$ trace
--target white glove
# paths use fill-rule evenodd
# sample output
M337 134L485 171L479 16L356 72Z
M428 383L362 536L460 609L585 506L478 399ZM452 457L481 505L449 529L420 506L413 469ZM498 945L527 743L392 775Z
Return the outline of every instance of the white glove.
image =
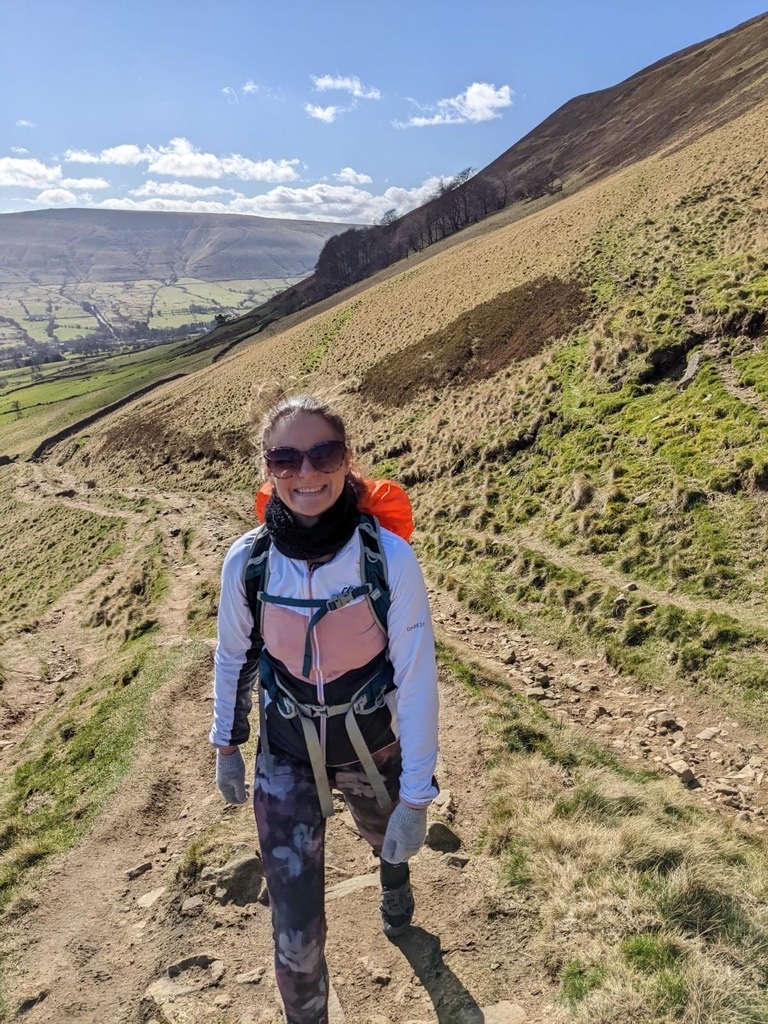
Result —
M413 808L400 801L389 819L381 852L381 858L391 864L400 864L414 856L423 845L427 827L427 808Z
M232 753L227 755L217 750L216 781L217 787L228 804L244 804L247 798L245 783L245 764L239 747Z

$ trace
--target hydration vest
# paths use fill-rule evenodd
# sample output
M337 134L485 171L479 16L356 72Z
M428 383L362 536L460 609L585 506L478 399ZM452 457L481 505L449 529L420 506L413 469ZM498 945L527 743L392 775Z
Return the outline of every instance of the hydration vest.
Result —
M323 816L328 817L334 813L323 753L314 720L325 718L329 723L343 715L343 724L351 755L361 763L380 806L387 808L392 805L383 779L376 766L360 727L360 720L380 713L375 723L381 732L380 719L390 720L384 699L394 688L394 670L384 651L366 668L365 679L343 703L329 704L308 702L300 699L284 666L270 655L263 645L264 608L266 604L314 609L307 626L302 672L307 678L311 672L312 652L312 632L324 616L342 608L354 600L364 596L375 621L386 636L390 597L386 560L382 545L378 518L367 512L361 512L358 534L361 548L360 575L361 583L327 599L281 597L269 593L269 557L271 541L265 525L256 533L245 568L244 581L246 596L254 621L253 642L259 649L259 714L261 747L267 771L271 772L272 760L267 729L265 692L281 717L287 720L297 719L302 731L307 754L314 776ZM373 718L362 724L375 724Z

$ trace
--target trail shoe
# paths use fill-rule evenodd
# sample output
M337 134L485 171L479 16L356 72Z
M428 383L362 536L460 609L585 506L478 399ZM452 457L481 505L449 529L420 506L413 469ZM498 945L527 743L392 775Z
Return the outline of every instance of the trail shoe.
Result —
M409 878L408 864L392 866L382 862L381 867L382 894L380 908L383 932L390 939L399 937L407 930L411 923L414 911L414 900Z

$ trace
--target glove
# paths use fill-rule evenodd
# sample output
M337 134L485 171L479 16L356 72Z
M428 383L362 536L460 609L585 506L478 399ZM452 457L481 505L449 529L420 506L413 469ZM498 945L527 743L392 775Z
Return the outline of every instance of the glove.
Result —
M244 804L247 798L245 783L245 764L239 748L230 754L224 754L217 750L216 780L217 786L226 801L231 804Z
M400 801L389 819L381 852L381 858L392 864L403 863L415 855L424 843L427 825L427 808L413 808Z

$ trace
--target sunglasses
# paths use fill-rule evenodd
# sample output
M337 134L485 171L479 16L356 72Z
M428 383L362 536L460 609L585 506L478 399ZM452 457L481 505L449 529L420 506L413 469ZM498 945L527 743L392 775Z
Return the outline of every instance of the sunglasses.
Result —
M291 447L277 447L263 453L268 472L279 479L284 479L294 476L300 472L306 456L312 467L319 472L330 474L338 470L342 465L347 449L345 443L339 440L329 440L317 444L304 451Z

